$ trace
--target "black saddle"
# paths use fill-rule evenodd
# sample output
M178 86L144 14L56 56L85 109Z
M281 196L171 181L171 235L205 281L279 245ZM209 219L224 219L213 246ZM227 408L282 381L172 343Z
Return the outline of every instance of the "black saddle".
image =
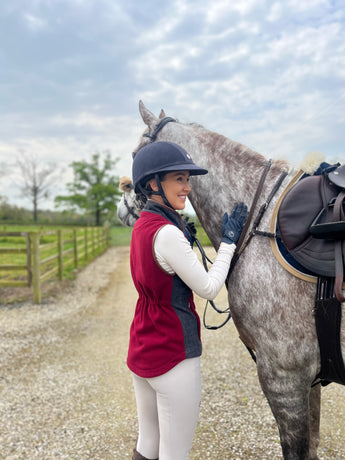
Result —
M280 236L286 248L297 262L318 276L335 278L335 293L339 302L344 302L345 298L342 291L342 287L344 279L345 233L345 164L321 175L306 177L299 181L287 194L282 201L278 214L278 224Z

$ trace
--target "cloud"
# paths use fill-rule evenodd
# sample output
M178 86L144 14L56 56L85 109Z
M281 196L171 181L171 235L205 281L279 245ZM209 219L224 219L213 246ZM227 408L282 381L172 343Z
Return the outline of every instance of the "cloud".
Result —
M34 152L44 159L52 158L63 166L77 158L87 158L97 150L109 149L120 158L119 173L129 175L131 164L131 154L144 127L138 112L138 102L140 98L156 115L163 107L169 115L188 122L194 121L239 141L268 156L283 156L293 160L312 150L320 150L332 157L341 155L344 143L345 7L341 0L287 0L265 1L245 0L238 2L199 0L166 2L147 0L142 8L132 2L113 0L62 0L58 2L13 0L1 3L0 55L0 163L21 151Z

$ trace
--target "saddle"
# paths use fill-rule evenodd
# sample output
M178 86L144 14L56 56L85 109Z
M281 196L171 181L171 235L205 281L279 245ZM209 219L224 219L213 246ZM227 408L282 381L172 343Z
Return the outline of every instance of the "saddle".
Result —
M342 356L340 336L341 332L341 302L345 301L343 293L345 241L345 165L341 166L335 165L325 170L319 175L304 177L291 188L283 199L278 212L277 222L281 239L287 250L298 263L318 277L314 311L315 323L320 351L321 368L312 386L318 384L325 385L334 382L345 385L345 368Z
M345 246L345 165L331 168L320 175L310 176L304 178L294 185L284 198L279 209L277 222L281 239L286 248L297 262L318 276L335 278L334 292L339 302L345 302L345 297L342 291L344 276Z

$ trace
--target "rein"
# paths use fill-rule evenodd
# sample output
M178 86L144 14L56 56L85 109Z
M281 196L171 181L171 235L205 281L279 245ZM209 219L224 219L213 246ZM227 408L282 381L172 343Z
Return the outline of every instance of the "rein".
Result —
M231 318L232 317L230 309L230 305L223 310L218 309L215 304L212 300L207 300L204 310L203 317L203 324L205 328L211 330L215 330L219 329L225 325ZM206 323L206 317L207 307L209 303L211 306L217 313L222 314L227 314L226 318L220 325L216 326L211 326L207 324ZM207 257L205 252L201 244L198 239L194 236L194 240L201 254L202 258L203 265L206 271L208 271L207 261L211 263L212 265L212 261Z

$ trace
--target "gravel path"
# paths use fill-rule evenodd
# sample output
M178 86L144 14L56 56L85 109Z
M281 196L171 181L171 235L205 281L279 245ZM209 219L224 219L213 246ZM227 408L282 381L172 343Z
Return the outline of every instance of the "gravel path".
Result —
M128 260L129 248L112 248L89 265L78 276L59 296L47 300L40 307L26 303L12 308L0 307L0 459L8 460L55 459L82 460L119 460L130 459L132 449L135 444L137 427L135 403L131 379L125 363L129 328L137 295L130 280ZM281 452L276 424L258 384L255 365L240 340L231 321L219 331L202 330L204 349L202 360L203 386L203 398L199 423L190 460L281 459ZM320 459L345 460L345 387L333 384L323 389ZM217 300L218 305L226 305L226 293L225 288ZM205 302L197 298L198 311L202 314ZM210 312L209 323L220 319Z

